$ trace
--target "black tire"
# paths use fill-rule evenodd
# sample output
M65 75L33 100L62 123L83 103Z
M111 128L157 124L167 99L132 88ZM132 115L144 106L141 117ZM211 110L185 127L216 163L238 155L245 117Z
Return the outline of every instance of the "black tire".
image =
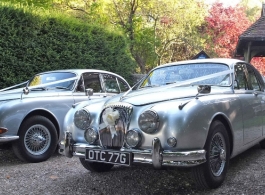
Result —
M260 144L259 142L261 148L264 149L265 149L265 139L261 141L260 140Z
M92 172L106 172L110 170L114 165L112 164L103 163L95 162L91 162L87 161L83 158L79 158L80 161L83 166L83 167Z
M14 152L17 157L23 161L28 162L35 163L44 161L50 158L54 153L57 147L58 137L56 129L54 125L50 120L45 117L41 116L32 116L22 123L18 133L19 139L13 142L12 147Z
M211 189L219 187L223 182L225 178L229 164L230 156L230 146L228 134L225 127L222 122L215 120L211 125L204 149L206 150L206 162L200 165L193 168L192 171L194 179L196 184L199 189Z

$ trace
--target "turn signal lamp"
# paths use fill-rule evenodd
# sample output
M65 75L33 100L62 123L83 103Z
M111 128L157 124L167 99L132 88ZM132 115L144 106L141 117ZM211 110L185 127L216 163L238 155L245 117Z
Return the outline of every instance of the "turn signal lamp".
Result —
M171 137L167 139L167 144L171 147L175 147L177 144L177 139L175 137Z
M8 131L6 128L2 127L0 127L0 134L2 134Z

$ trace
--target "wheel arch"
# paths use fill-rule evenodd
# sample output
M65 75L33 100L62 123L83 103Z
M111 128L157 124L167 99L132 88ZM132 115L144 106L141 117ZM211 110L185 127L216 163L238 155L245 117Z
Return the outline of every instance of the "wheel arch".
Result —
M216 120L218 120L223 123L226 128L227 133L228 133L230 148L230 155L232 154L233 148L233 137L232 128L228 118L221 114L216 115L213 119L212 122Z
M40 115L38 116L43 116L49 119L54 125L55 126L58 138L59 140L60 133L60 129L59 124L55 116L51 113L45 110L37 109L39 110L34 110L27 114L21 123L19 127L20 130L20 128L24 121L25 121L29 118L33 116Z

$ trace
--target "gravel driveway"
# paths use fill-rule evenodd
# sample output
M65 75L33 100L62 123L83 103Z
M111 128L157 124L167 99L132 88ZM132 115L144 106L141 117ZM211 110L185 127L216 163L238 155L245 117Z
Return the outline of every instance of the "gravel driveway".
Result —
M57 195L95 195L129 195L133 194L138 195L148 195L154 194L158 195L167 194L186 194L203 194L207 195L220 194L234 194L239 195L256 194L265 194L265 150L260 149L259 145L257 145L231 160L227 177L223 185L217 189L205 191L198 191L194 186L190 172L182 169L178 170L174 169L160 170L155 170L150 167L146 167L134 166L130 168L118 166L115 166L110 172L104 173L92 173L83 168L78 158L69 158L56 154L46 162L38 163L24 163L17 159L10 148L0 149L0 195L11 195L15 194L24 195L34 195L38 194Z

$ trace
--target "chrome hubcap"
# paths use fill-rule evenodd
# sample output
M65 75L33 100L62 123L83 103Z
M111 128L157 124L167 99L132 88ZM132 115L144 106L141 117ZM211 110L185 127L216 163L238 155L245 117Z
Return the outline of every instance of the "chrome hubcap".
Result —
M212 172L214 176L220 176L222 173L224 169L226 161L226 153L225 140L222 134L220 133L216 133L212 139L210 147L210 167Z
M226 157L226 153L224 149L221 149L220 154L220 159L223 161L225 161Z
M38 125L31 126L27 131L25 135L24 144L28 152L32 154L33 155L40 155L47 151L51 143L51 136L49 131L45 126L41 125L38 124Z

